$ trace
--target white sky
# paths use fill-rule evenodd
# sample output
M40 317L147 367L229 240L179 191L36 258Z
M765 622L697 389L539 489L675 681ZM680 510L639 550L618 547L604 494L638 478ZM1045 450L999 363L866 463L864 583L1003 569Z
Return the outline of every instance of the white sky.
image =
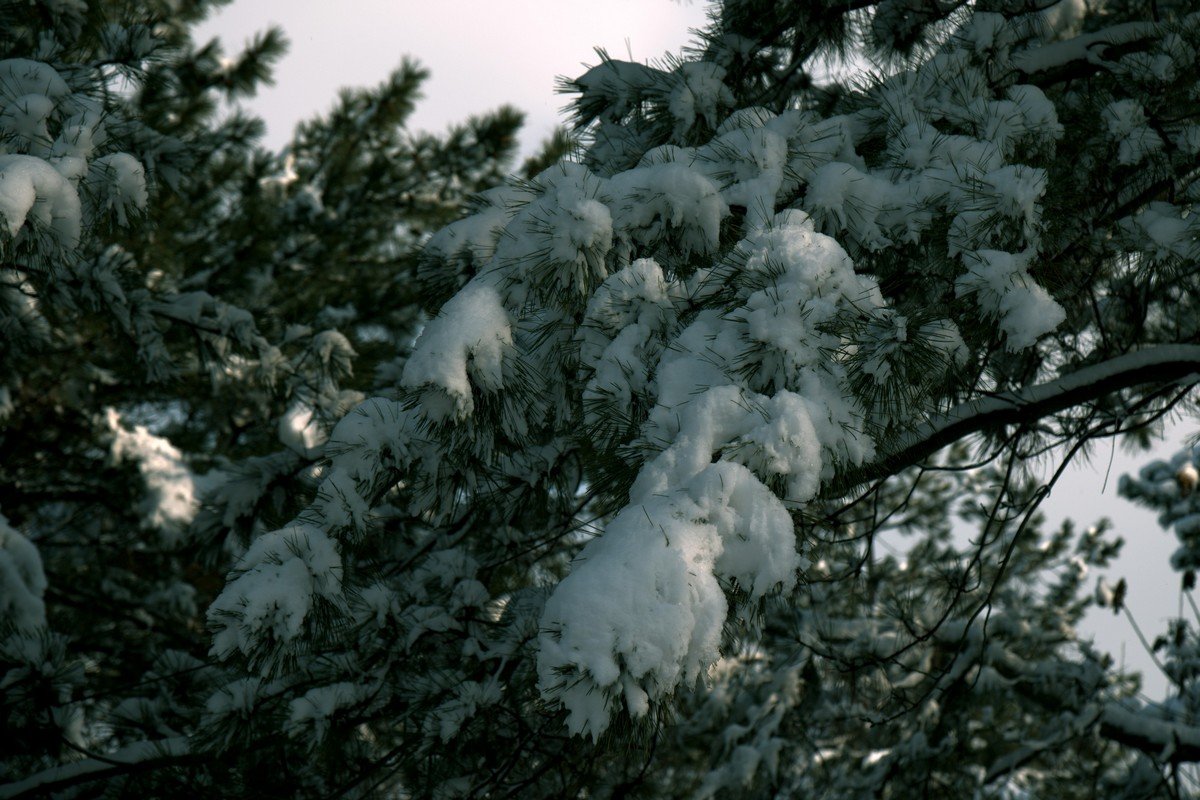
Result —
M689 41L689 29L703 26L706 8L702 3L661 0L346 0L238 0L198 29L197 40L220 35L229 54L240 50L248 37L274 23L283 26L292 44L275 72L276 85L261 92L250 105L268 121L268 144L280 148L297 122L332 106L339 87L376 85L407 56L414 57L432 73L412 120L413 128L438 132L456 122L507 103L526 112L526 125L521 138L522 156L530 154L552 130L569 98L554 92L557 76L576 77L597 61L593 48L602 46L615 58L649 60L678 50Z
M1174 534L1163 530L1157 523L1155 514L1120 497L1116 489L1121 474L1134 474L1152 459L1169 459L1196 430L1195 418L1181 417L1167 427L1165 440L1154 445L1148 454L1130 454L1112 440L1097 442L1090 463L1082 461L1069 467L1043 505L1048 523L1056 525L1066 518L1074 519L1080 531L1104 516L1114 522L1113 531L1126 540L1121 557L1107 573L1111 585L1123 576L1129 584L1126 605L1149 641L1167 630L1167 620L1181 615L1180 575L1170 568L1169 561L1178 544ZM1082 626L1084 633L1094 636L1098 647L1111 653L1117 661L1143 673L1143 691L1154 700L1163 697L1168 681L1155 666L1123 614L1117 617L1107 609L1093 609ZM1089 576L1088 588L1095 588L1095 576Z
M678 50L690 41L689 30L705 24L704 3L659 0L381 0L237 0L197 30L198 41L218 35L232 54L255 32L279 23L292 41L289 52L275 69L276 82L247 104L268 122L268 146L282 148L296 122L331 108L340 87L377 85L408 54L432 72L410 125L433 132L507 102L527 113L520 154L529 155L553 128L568 97L554 93L556 76L576 76L596 61L594 47L604 47L613 57L647 61ZM1112 452L1105 443L1096 449L1093 464L1070 468L1043 506L1051 526L1070 516L1082 529L1103 515L1111 518L1127 542L1124 555L1111 574L1111 582L1124 575L1129 583L1128 605L1149 639L1166 630L1164 621L1178 613L1179 578L1167 565L1176 540L1158 527L1153 516L1116 496L1119 475L1137 470L1149 457ZM1143 672L1148 695L1160 697L1166 685L1123 618L1099 609L1085 621L1084 632L1095 635L1098 645L1126 664ZM1177 442L1196 427L1185 423L1174 428L1169 438ZM1177 447L1162 443L1153 454L1167 458Z

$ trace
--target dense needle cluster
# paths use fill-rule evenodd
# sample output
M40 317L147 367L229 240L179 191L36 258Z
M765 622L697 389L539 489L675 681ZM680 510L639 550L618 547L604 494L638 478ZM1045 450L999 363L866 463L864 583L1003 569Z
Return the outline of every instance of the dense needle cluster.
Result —
M120 4L60 2L0 8L14 43L0 46L0 324L14 344L0 353L0 722L24 743L0 762L0 795L187 790L199 796L598 797L1138 797L1191 795L1200 747L1192 632L1180 621L1163 640L1173 698L1153 705L1073 628L1093 601L1121 610L1121 593L1088 581L1121 547L1104 525L1045 531L1037 508L1062 467L1099 436L1142 435L1187 399L1200 364L1196 231L1200 16L1185 3L1021 2L722 2L692 50L654 66L608 58L568 83L576 129L506 180L517 114L506 109L435 139L403 131L421 73L409 63L375 91L347 92L328 116L303 125L283 156L257 150L252 120L214 121L213 98L252 90L281 43L269 33L235 61L189 42L201 6L131 22ZM1190 570L1193 529L1187 458L1127 483L1128 494L1165 508L1185 546L1175 566ZM21 444L40 435L63 451L40 461ZM71 368L55 378L43 363L51 355Z

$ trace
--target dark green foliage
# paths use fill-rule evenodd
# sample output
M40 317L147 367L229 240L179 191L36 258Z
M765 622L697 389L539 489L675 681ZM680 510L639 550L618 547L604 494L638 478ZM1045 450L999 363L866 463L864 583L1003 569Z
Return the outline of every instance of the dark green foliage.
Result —
M127 151L144 165L150 202L123 221L88 211L88 183L83 184L85 237L71 253L52 249L31 222L18 238L0 242L2 289L33 297L36 311L0 304L0 518L39 549L48 589L44 597L48 632L29 634L1 621L0 739L15 745L0 756L0 783L15 781L63 761L112 752L140 740L196 736L196 755L176 758L166 751L159 771L117 778L110 791L159 796L177 786L189 796L292 795L313 789L312 777L283 780L289 749L267 752L251 730L215 732L206 720L205 702L225 681L210 659L203 613L241 548L264 522L293 514L313 459L280 445L279 420L296 403L312 409L317 428L339 418L410 345L422 317L415 286L415 246L425 235L457 217L464 199L500 180L513 160L521 114L508 107L474 118L442 135L412 134L405 128L427 73L409 60L377 88L344 91L333 111L302 124L284 154L261 148L262 121L222 104L254 95L287 45L280 29L262 32L230 60L216 41L196 45L189 31L221 3L5 3L0 4L0 57L44 60L64 76L73 91L100 104L107 136L99 153ZM220 487L191 530L153 520L143 464L157 447L195 492L183 502L190 520L203 487ZM226 758L201 759L205 747L255 752L261 772L253 780ZM50 118L52 139L67 119Z

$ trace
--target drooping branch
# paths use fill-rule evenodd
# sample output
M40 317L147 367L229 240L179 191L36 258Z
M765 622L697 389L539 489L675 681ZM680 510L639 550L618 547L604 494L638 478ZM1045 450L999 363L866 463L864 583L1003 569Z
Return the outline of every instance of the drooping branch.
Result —
M900 440L892 450L877 460L847 475L841 482L834 485L831 494L841 493L862 482L888 477L926 459L943 448L969 435L994 430L1008 425L1027 424L1070 407L1099 399L1114 392L1146 384L1171 385L1200 380L1200 345L1171 344L1152 347L1089 366L1047 382L1016 391L1005 392L965 402L927 422Z

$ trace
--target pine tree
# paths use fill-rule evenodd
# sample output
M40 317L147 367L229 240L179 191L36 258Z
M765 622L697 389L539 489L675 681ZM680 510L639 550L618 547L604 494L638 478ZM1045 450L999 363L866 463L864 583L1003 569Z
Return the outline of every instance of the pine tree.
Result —
M0 331L0 672L3 676L1 781L12 791L54 791L53 766L156 755L175 767L198 759L180 754L188 737L199 732L207 697L230 677L211 664L203 614L227 572L266 520L295 512L295 497L309 490L328 426L388 375L389 361L410 347L421 313L414 280L417 242L454 217L465 198L497 182L514 154L520 114L508 108L472 119L443 136L409 134L404 127L427 73L409 61L377 88L345 92L332 112L304 124L284 155L260 148L261 121L221 104L253 95L286 45L279 30L266 31L230 60L215 42L195 46L189 32L217 3L0 3Z
M1192 392L1200 361L1195 305L1196 63L1200 18L1186 2L722 2L693 50L654 66L608 58L572 82L576 153L474 196L461 217L440 202L482 190L503 166L503 147L484 148L484 168L415 171L449 193L372 194L377 173L424 150L383 135L326 146L332 134L303 126L287 162L229 161L228 183L207 176L165 218L217 217L210 239L166 238L161 253L196 247L183 274L162 277L174 321L219 326L231 313L216 297L247 297L255 334L203 349L184 374L213 374L211 392L144 396L197 463L209 458L196 516L175 533L205 557L193 587L232 563L190 651L137 643L123 663L156 658L135 681L94 694L38 613L58 589L36 520L0 527L6 607L28 621L6 645L5 725L44 738L8 760L0 797L53 790L330 797L1174 797L1195 794L1186 765L1200 757L1193 706L1138 707L1132 681L1076 634L1075 625L1093 602L1120 608L1121 590L1088 592L1088 569L1106 566L1122 546L1105 525L1047 530L1038 508L1064 467L1100 437L1144 437ZM420 255L394 259L393 242L345 226L350 196L431 203L411 229ZM89 452L140 452L139 467L171 454L116 418L107 449L72 437ZM1165 487L1183 463L1143 475L1142 496L1166 506L1186 545L1190 509ZM404 103L346 95L327 131L374 114L399 113ZM1165 647L1182 698L1191 688L1192 638L1178 625ZM70 741L72 720L95 721L98 752L56 754L50 744ZM57 245L53 215L29 223L43 252ZM501 120L470 126L460 146L493 141ZM320 270L327 258L365 267L360 281ZM347 375L351 348L375 368L371 381ZM407 306L399 314L380 295L399 281ZM356 176L342 195L323 182L348 167ZM317 332L328 324L353 324L360 341ZM416 303L433 313L407 348ZM161 491L162 466L144 469L146 491ZM130 613L162 609L163 601L137 596ZM306 299L283 299L292 271Z

